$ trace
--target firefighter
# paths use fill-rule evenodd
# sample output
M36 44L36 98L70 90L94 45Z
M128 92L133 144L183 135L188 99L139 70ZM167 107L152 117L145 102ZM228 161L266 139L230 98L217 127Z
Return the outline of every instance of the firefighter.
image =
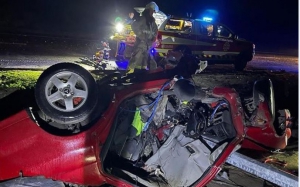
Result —
M152 55L150 55L150 50L152 46L156 39L158 29L157 25L153 16L153 13L159 11L159 9L156 3L154 2L150 2L150 3L146 5L145 9L142 13L142 16L131 24L132 29L136 36L136 41L134 45L134 49L130 60L129 61L128 73L136 72L138 71L152 69L156 69L157 65Z

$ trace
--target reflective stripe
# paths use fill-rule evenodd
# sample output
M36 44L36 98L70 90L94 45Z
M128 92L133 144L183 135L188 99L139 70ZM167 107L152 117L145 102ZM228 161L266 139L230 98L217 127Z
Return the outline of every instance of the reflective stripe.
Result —
M229 55L234 54L238 54L241 52L227 52L213 51L202 51L202 54L211 55Z
M159 56L163 57L167 55L164 53L159 53L158 52Z
M183 44L188 45L195 45L197 44L197 40L189 39L187 38L177 37L165 35L162 35L162 39L161 44L180 44L185 45Z
M155 48L155 50L159 53L166 53L170 50L173 50L171 49L163 49Z
M147 69L147 66L136 66L133 68L138 69L142 69L140 70L144 69Z
M237 55L240 53L238 52L226 52L212 51L192 51L193 54L204 55L217 55L221 56L226 55Z
M179 37L171 36L166 34L162 34L162 37L161 44L165 45L172 45L176 44L181 45L189 45L206 46L216 46L216 44L212 42L205 42L190 38ZM184 33L183 35L185 35Z
M217 59L233 59L238 55L205 55L201 54L203 55L198 55L199 58L203 58L208 59L206 58Z

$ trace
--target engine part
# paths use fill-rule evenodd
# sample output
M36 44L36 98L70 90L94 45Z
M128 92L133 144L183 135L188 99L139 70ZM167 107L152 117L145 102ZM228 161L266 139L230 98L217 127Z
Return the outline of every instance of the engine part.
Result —
M211 141L217 143L224 141L224 140L233 138L236 136L236 132L233 126L231 125L233 124L231 118L230 113L228 109L225 109L225 110L214 113L214 118L212 119L213 123L210 123L205 130L202 135L203 138Z
M185 135L192 138L198 138L205 129L206 129L207 125L207 119L203 113L199 111L194 111L190 114L186 130Z
M136 138L127 140L124 145L125 146L121 149L121 153L120 154L122 157L132 161L137 161L139 159L140 155L144 148L141 136Z
M155 102L156 97L158 97L158 94L155 94L151 96L147 96L141 95L135 98L135 102L136 106L140 108L141 112L142 120L145 122L150 118L153 112L155 104L154 102ZM168 96L161 96L163 97L159 100L158 101L155 113L153 118L153 122L158 126L162 123L163 119L165 116L165 111L168 100Z
M185 79L179 79L179 80L175 82L174 87L174 91L177 97L182 101L190 101L195 97L196 91L194 84L189 80Z

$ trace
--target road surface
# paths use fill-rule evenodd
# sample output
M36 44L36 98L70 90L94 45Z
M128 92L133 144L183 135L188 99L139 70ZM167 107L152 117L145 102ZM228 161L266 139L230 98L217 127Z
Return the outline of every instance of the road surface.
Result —
M41 68L43 69L60 62L72 62L79 61L79 58L84 56L82 55L24 55L0 55L0 68ZM268 71L273 72L284 71L290 73L298 73L298 57L294 56L289 56L273 54L256 54L252 61L247 64L245 71ZM221 70L226 71L224 70L233 71L233 65L222 65L218 64L216 65L209 65L207 70L217 70L215 71Z

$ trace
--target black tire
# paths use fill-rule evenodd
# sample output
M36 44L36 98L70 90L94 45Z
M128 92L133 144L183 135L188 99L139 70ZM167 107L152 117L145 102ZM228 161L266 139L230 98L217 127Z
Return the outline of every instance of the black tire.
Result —
M239 71L243 71L247 64L247 61L245 60L239 60L235 62L234 65L235 70Z
M85 120L92 119L94 118L90 116L98 102L98 92L97 85L94 79L90 73L82 67L76 64L70 63L60 63L50 67L44 71L38 79L36 84L35 91L35 98L38 106L41 111L50 118L54 121L61 124L67 125L79 123L85 121L85 124L89 123ZM77 76L76 77L74 85L69 85L73 82L66 81L68 82L62 82L65 80L59 76L63 75L64 73L67 77L69 72L71 74L69 78L73 75ZM81 92L86 94L84 98L80 100L78 105L74 103L74 98L80 98L77 93L80 95ZM62 97L52 102L48 102L48 98L56 93L57 97ZM54 83L54 79L59 81L59 85L64 85L63 90L56 87ZM71 101L73 110L67 110L67 106L66 102L68 98L69 103ZM83 90L78 89L78 85L84 87ZM69 96L63 97L63 94L67 94ZM65 104L65 111L63 107L59 108ZM65 86L67 83L69 86ZM51 87L53 89L48 89ZM50 92L50 95L47 94Z

